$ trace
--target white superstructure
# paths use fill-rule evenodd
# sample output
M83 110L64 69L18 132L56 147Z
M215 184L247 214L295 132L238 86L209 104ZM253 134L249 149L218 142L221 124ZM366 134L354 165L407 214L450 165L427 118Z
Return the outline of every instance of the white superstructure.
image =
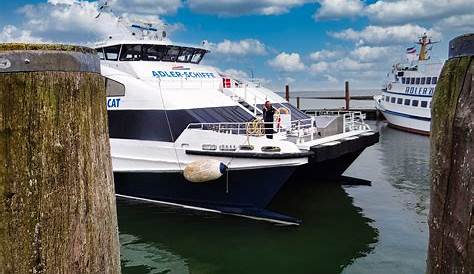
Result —
M382 94L374 97L377 109L381 111L391 126L408 131L421 134L429 135L431 120L431 101L434 94L436 85L443 65L443 61L432 61L427 55L428 50L427 46L433 43L424 34L419 41L421 47L418 60L409 64L396 64L388 75Z

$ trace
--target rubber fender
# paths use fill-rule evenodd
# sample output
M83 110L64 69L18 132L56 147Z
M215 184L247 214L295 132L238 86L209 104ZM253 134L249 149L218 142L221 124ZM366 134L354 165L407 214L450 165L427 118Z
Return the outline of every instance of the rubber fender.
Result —
M183 175L187 181L197 183L207 182L216 180L220 178L227 171L228 167L223 163L217 160L211 159L202 159L204 160L199 160L189 163L184 169Z

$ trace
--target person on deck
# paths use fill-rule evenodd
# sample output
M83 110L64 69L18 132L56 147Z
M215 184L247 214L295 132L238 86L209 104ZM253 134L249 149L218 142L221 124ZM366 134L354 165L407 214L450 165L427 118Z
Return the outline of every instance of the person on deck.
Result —
M263 116L265 132L267 138L272 139L273 139L273 126L275 109L273 108L271 103L269 102L271 101L266 101L263 108Z

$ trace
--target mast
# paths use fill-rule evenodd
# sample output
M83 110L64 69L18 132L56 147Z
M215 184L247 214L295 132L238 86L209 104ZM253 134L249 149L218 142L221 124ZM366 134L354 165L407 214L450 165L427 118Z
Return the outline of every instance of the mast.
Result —
M429 59L428 54L428 52L430 49L428 46L439 42L434 42L428 37L426 33L424 33L420 38L418 42L415 42L415 43L420 45L421 46L420 49L418 61L424 61Z

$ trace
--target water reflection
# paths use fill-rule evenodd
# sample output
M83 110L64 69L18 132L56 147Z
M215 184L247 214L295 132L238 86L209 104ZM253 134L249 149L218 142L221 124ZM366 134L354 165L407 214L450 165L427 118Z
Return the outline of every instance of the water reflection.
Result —
M381 128L381 140L380 149L382 158L381 161L384 165L384 172L389 183L403 193L407 194L411 194L415 196L415 201L411 197L401 200L408 208L413 209L419 214L427 216L429 207L430 179L429 159L430 155L429 137L403 132L386 126Z
M371 225L371 220L363 216L360 209L353 206L352 200L341 187L333 184L323 184L299 183L285 189L272 203L271 208L280 212L301 218L305 221L301 227L285 227L233 217L199 213L123 200L117 200L123 273L299 273L338 273L355 259L367 255L377 240L377 232Z

